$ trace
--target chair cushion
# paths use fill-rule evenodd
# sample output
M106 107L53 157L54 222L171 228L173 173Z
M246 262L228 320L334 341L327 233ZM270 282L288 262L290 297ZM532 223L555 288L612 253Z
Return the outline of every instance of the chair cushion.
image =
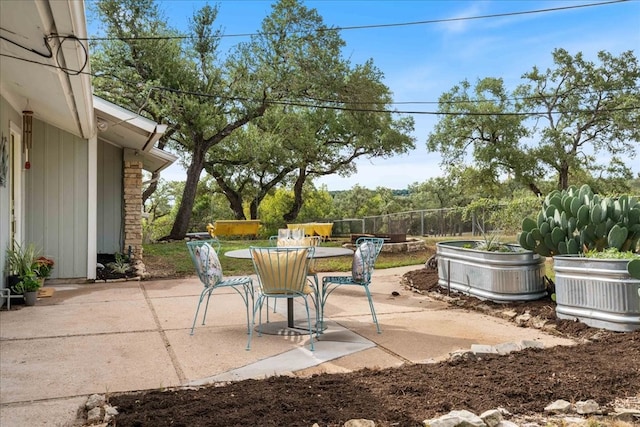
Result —
M208 276L209 281L209 285L215 285L223 280L223 271L217 254L214 248L207 243L205 243L196 249L197 258L199 261L201 270L207 269L203 273Z
M308 253L307 249L302 249L297 251L257 251L253 252L253 258L259 274L262 291L266 294L281 294L300 293L309 294L314 291L306 282L307 271L305 269L305 265Z
M369 271L371 266L366 266L366 262L371 260L375 255L375 246L371 242L367 241L361 244L355 251L352 263L352 279L357 282L361 282L367 280L366 274L368 269Z

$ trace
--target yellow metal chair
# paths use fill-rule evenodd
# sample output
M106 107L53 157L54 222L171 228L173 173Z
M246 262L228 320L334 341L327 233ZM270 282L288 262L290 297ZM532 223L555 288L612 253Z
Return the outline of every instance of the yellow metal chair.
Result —
M310 263L315 247L251 247L250 252L259 283L258 296L255 302L253 314L254 322L256 311L260 310L258 329L258 334L261 335L261 312L264 301L268 298L295 298L302 298L305 304L310 340L310 350L314 350L313 332L308 301L309 296L314 300L314 289L306 283Z

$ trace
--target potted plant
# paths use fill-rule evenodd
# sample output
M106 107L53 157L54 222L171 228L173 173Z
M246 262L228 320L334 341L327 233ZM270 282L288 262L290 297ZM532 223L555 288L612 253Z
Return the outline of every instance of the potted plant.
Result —
M618 331L628 331L640 329L640 257L639 253L640 229L640 204L636 198L626 195L615 197L603 197L593 192L587 184L579 188L573 187L561 191L555 190L545 197L541 210L536 219L525 218L518 238L521 246L545 256L554 256L556 315L562 319L576 319L588 325Z
M8 264L10 276L8 280L10 289L12 294L23 294L25 297L25 302L35 304L35 300L37 291L42 285L43 278L49 275L53 266L53 261L44 257L39 257L39 251L34 244L21 245L14 241L13 247L7 251Z
M31 272L22 277L15 287L18 292L24 294L25 305L32 306L36 304L37 298L37 292L41 286L41 282L40 278L36 275L35 271L31 271Z
M41 284L43 285L46 278L50 276L52 271L55 264L53 260L49 258L44 256L39 256L35 262L35 266L34 270L37 276L37 277L41 279Z
M465 218L471 216L477 229L481 231L484 239L476 240L455 240L436 243L436 256L438 265L439 285L446 288L496 302L527 301L539 299L547 295L546 285L544 280L545 270L543 257L516 244L507 244L499 241L499 235L495 232L486 233L484 225L476 219L480 216L485 217L486 210L495 213L490 215L490 222L501 225L500 229L514 229L505 218L501 218L498 203L487 199L480 199L467 207L464 213Z

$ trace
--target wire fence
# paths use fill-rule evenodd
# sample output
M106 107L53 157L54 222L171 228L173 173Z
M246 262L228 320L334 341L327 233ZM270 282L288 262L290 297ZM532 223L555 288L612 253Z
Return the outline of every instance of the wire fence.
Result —
M332 235L337 236L344 236L352 234L402 234L418 236L453 236L467 233L478 234L477 223L471 219L465 220L462 215L462 210L455 208L439 209L416 210L376 216L368 216L363 218L343 219L333 220L333 226ZM483 229L490 230L490 224L483 223Z

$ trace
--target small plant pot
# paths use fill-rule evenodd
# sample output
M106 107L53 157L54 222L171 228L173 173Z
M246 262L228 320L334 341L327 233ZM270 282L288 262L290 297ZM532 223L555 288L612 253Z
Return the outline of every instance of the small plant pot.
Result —
M37 291L30 291L24 293L24 297L25 305L28 306L33 306L36 304L37 300Z

